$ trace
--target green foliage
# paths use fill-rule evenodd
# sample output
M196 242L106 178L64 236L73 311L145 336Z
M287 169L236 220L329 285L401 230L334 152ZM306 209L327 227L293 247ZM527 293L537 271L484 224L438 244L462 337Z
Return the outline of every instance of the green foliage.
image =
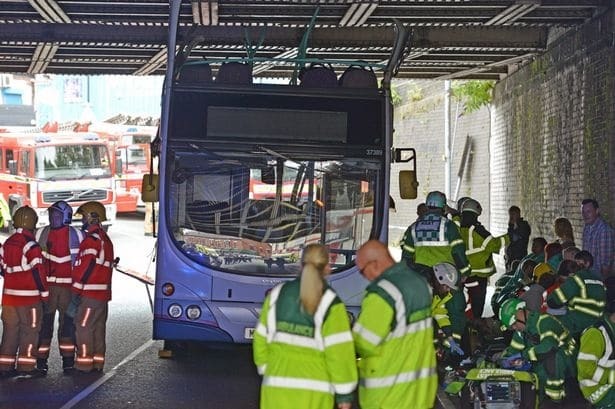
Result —
M464 103L464 113L469 113L477 111L482 107L490 104L493 98L493 90L495 85L495 81L479 80L473 80L469 81L454 81L451 88L453 97Z
M394 107L397 107L401 105L403 101L401 96L394 85L391 85L391 102Z

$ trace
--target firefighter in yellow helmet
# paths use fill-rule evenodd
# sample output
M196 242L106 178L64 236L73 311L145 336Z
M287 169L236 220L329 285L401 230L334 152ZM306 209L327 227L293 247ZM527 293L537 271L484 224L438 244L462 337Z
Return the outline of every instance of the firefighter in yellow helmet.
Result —
M24 206L16 210L13 216L13 224L16 230L5 242L0 249L0 271L4 276L4 285L2 301L2 315L3 329L2 340L0 344L0 377L7 377L15 375L15 369L21 378L35 377L43 374L35 369L39 333L41 326L41 317L49 296L46 280L46 271L41 249L34 236L34 232L38 219L36 212L30 207Z
M81 372L102 371L105 361L106 345L105 341L108 310L108 303L111 298L111 283L114 255L113 244L103 228L101 223L106 220L106 214L104 206L98 202L92 201L85 203L78 208L76 214L82 215L83 229L86 235L79 248L79 252L73 270L73 298L66 314L74 318L76 343L77 349L75 364L75 368Z

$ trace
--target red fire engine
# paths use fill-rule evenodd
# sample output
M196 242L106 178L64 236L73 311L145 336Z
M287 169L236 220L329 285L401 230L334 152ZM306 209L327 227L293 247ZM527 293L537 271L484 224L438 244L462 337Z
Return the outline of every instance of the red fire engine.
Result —
M28 205L35 209L39 217L39 227L48 223L47 208L53 203L59 200L65 200L76 210L82 203L93 200L99 201L105 206L107 219L105 226L114 223L116 212L115 195L110 155L106 142L93 133L72 132L56 133L8 133L0 133L0 192L7 201L12 214L19 206Z
M156 133L157 127L151 126L132 126L102 123L94 123L89 126L88 130L97 134L103 139L107 141L113 154L112 163L112 169L114 173L117 209L118 213L131 212L143 209L144 204L141 200L141 186L143 175L149 173L151 157L150 145Z

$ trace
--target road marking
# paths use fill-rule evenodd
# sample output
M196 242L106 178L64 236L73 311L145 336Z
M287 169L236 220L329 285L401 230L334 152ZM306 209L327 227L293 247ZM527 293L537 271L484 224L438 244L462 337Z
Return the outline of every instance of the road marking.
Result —
M88 386L59 409L70 409L94 392L98 387L102 385L116 374L116 371L122 366L132 360L142 352L154 344L156 342L153 340L149 340L134 351L118 364L109 372L105 373L104 376Z

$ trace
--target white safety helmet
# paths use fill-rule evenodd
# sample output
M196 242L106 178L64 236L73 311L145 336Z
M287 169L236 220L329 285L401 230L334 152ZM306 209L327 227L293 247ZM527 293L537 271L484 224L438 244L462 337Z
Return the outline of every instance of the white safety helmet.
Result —
M448 285L451 289L458 290L457 283L459 276L458 272L455 266L449 263L440 263L433 266L434 273L437 281L442 285Z

